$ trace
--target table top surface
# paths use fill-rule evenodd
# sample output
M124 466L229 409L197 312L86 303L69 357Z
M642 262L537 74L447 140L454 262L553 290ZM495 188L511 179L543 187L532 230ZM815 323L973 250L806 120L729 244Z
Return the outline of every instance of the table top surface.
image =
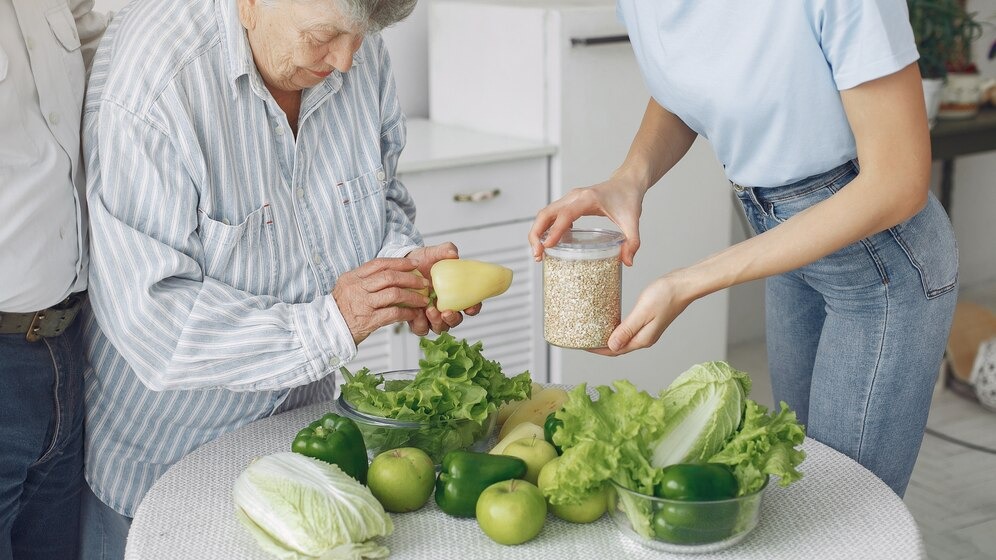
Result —
M984 130L996 130L996 108L991 107L981 108L976 116L969 118L939 118L934 126L931 130L931 136L936 137L944 137L961 134L969 131Z
M996 108L982 108L975 117L964 119L939 119L930 131L933 159L949 159L960 156L996 150Z
M879 479L848 457L809 438L803 446L808 456L800 468L804 479L784 489L773 482L765 491L758 527L741 542L725 551L695 555L697 559L730 558L748 559L807 558L836 559L910 559L926 557L918 527L902 501ZM127 542L126 559L199 559L210 558L271 559L235 519L232 490L235 479L254 457L286 450L301 427L334 408L332 403L320 403L257 421L201 447L170 468L149 491L136 513ZM399 559L485 558L546 559L561 558L685 558L646 548L627 539L615 527L608 515L589 525L567 523L550 515L538 538L514 547L498 545L485 536L473 519L457 519L442 513L432 500L416 513L391 514L396 531L380 541Z

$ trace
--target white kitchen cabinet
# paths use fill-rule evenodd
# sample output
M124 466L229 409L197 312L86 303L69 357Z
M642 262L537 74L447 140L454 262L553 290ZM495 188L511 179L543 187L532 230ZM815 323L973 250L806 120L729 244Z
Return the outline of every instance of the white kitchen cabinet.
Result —
M417 209L416 224L428 246L449 241L457 245L462 258L482 260L506 266L513 270L513 284L504 294L486 301L480 315L465 318L462 324L451 331L454 336L483 344L485 357L500 362L506 375L514 375L529 370L534 380L549 381L547 348L542 333L541 266L532 260L526 237L536 211L548 201L549 156L555 151L550 144L436 124L423 119L413 119L408 124L408 142L399 162L398 176L414 197ZM410 333L405 323L379 329L360 345L357 356L348 367L352 370L367 367L375 371L417 367L421 355L417 337Z
M436 122L527 138L558 146L550 165L550 200L558 198L572 188L602 181L621 164L637 130L649 97L623 26L616 18L614 0L433 0L429 15L430 118ZM647 194L641 225L642 246L633 267L623 271L623 314L631 310L641 290L666 271L691 264L729 244L731 202L728 182L708 143L700 138L683 160ZM727 294L723 291L693 303L672 325L654 347L613 359L575 350L550 349L550 377L553 382L574 383L585 381L601 383L624 377L649 390L663 387L693 363L726 358ZM585 218L577 226L612 226L604 219Z

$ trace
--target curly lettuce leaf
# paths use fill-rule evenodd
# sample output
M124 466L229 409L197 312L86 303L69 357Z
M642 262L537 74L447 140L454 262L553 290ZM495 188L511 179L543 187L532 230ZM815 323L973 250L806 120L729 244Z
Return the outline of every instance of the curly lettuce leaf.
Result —
M758 491L763 486L768 475L778 476L781 487L801 479L803 474L796 469L805 458L805 452L794 448L804 442L805 429L798 423L795 412L789 409L785 402L780 402L780 411L769 415L767 408L748 399L742 426L718 453L708 458L708 462L726 464L732 467L739 483L739 496Z
M565 424L554 433L553 441L564 449L555 477L545 492L553 504L576 503L610 480L624 487L642 494L652 495L656 470L650 463L651 443L659 438L664 422L664 403L627 381L616 381L612 387L600 386L596 388L600 398L592 401L583 383L568 392L568 399L555 416ZM624 499L622 503L635 529L646 536L650 536L652 515L647 501L629 501Z
M347 380L341 389L344 396L356 409L364 413L412 422L426 423L434 427L448 426L457 420L474 422L479 428L505 402L528 398L531 388L531 379L528 371L510 378L505 376L499 363L485 359L482 353L483 345L479 342L472 345L463 340L457 340L448 333L443 333L434 340L423 337L419 343L425 357L419 361L419 370L412 381L385 381L365 368L353 374L343 368L343 373Z

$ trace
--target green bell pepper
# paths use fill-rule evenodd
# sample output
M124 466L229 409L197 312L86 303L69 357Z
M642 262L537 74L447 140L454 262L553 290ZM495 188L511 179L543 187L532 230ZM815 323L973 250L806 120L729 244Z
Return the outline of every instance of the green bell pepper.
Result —
M659 481L655 487L655 496L673 501L662 504L654 516L653 527L655 535L660 539L673 543L687 544L716 542L729 537L733 532L739 510L737 503L724 501L737 496L738 484L731 468L726 465L707 463L703 464L675 464L662 469ZM707 502L703 503L684 503L680 502Z
M334 413L328 413L298 432L292 443L292 451L337 465L341 470L366 485L368 466L367 451L362 434L353 420Z
M660 498L687 501L707 501L728 499L736 497L738 489L737 480L731 468L727 465L711 463L703 464L676 464L668 466L662 469L660 478L655 488L655 495Z
M555 448L559 456L563 453L562 448L553 441L553 435L559 428L563 426L564 422L555 416L556 412L551 412L547 417L544 423L544 434L545 440L555 447Z
M478 498L487 487L497 482L524 477L527 469L524 461L516 457L456 450L447 453L444 457L436 483L435 500L441 510L450 515L460 517L474 517Z

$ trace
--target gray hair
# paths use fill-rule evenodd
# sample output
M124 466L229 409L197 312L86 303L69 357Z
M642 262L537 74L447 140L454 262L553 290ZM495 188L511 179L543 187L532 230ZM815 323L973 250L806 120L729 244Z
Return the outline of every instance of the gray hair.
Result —
M416 6L417 0L290 0L298 2L311 2L322 1L335 3L341 12L350 22L362 25L370 32L376 32L400 22L410 15ZM258 0L263 4L271 7L288 0Z

